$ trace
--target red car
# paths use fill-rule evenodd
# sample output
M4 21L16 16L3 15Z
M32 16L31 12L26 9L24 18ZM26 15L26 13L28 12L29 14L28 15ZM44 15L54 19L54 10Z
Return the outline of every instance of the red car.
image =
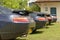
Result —
M52 18L50 14L46 14L46 19L48 20L48 24L51 24L52 20Z

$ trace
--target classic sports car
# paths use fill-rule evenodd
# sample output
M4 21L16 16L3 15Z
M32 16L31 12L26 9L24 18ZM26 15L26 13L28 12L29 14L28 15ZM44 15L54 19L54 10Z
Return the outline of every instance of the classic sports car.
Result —
M44 28L47 21L45 17L44 13L38 12L34 12L29 15L34 19L36 23L36 27L35 32L37 29Z
M25 10L13 10L13 13L20 14L18 15L23 16L28 18L30 22L29 29L29 33L33 33L36 27L35 24L36 24L32 17L29 16L29 13L31 13L31 11Z
M50 14L45 14L46 16L47 21L48 19L48 24L51 24L52 22L52 18Z
M51 14L52 20L53 23L57 21L57 17L56 14Z
M5 7L0 6L0 39L5 40L10 39L14 39L19 36L21 37L22 36L27 36L29 27L30 25L30 19L28 19L28 17L21 16L17 14L13 13L12 12L11 10Z

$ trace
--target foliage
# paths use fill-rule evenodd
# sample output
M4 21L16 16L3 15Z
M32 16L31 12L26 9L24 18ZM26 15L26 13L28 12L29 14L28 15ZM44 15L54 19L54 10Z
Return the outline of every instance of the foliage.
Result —
M26 4L27 6L27 1L29 0L0 0L1 5L0 3L0 5L8 7L14 9L20 9L18 8L22 9L25 8Z
M32 11L30 7L28 6L26 6L25 9L31 11Z
M40 7L36 4L32 4L28 7L29 6L25 7L26 10L33 11L40 12Z
M36 4L32 4L32 6L30 6L31 10L34 11L40 12L40 7Z
M33 6L28 7L27 4L28 0L0 0L0 5L10 8L15 9L24 9L32 11L40 11L40 7L38 5L34 4L31 5Z

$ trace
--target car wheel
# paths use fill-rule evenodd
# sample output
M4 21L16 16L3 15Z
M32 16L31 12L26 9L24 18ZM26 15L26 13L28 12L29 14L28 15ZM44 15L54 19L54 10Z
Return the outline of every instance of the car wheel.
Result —
M49 21L49 26L51 23L51 21Z
M35 28L32 33L36 32L37 29Z

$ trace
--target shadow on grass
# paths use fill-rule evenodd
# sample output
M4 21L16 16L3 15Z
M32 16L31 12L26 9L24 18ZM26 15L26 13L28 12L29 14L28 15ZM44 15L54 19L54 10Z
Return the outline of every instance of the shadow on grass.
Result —
M49 24L47 24L45 28L48 29L50 27L48 26L53 26L55 24L53 23Z
M44 32L45 31L36 31L33 33L30 34L40 34Z
M44 28L48 29L50 27L47 26Z
M45 28L48 29L49 27L47 26L53 26L54 24L52 22L51 24L47 24Z
M51 26L55 24L52 23L51 24L47 24L47 26Z

